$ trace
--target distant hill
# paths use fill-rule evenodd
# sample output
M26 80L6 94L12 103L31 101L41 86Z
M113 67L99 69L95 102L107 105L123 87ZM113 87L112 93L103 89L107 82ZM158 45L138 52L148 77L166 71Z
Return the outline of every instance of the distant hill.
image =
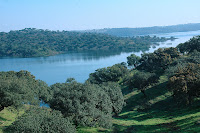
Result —
M200 23L193 23L189 24L184 24L168 26L159 26L151 27L135 28L109 28L101 29L87 30L83 32L88 32L103 33L116 36L124 37L128 37L142 35L147 35L154 34L165 33L180 32L195 31L200 30Z
M168 41L175 38L153 37L148 36L134 37L118 37L104 34L92 33L86 33L63 31L62 32L58 31L54 31L46 30L31 28L27 28L22 30L11 31L7 33L5 32L0 32L0 57L26 57L47 56L69 52L72 51L111 51L128 52L133 51L148 50L148 49L152 43Z

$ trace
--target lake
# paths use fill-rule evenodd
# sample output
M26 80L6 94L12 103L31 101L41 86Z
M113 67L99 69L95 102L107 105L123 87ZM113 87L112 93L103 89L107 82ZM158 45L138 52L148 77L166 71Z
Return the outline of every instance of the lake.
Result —
M139 56L143 53L141 51L139 52L131 52L127 53L123 52L84 52L78 53L72 52L65 54L58 55L46 57L23 58L0 58L0 71L16 71L25 70L30 71L35 77L36 75L36 79L40 79L44 81L49 85L51 85L55 83L63 83L65 82L67 78L71 78L71 77L75 78L78 82L83 82L88 79L90 73L94 73L96 69L111 66L118 63L125 62L126 62L126 57L133 53ZM170 37L172 36L178 38L177 40L158 43L161 45L157 46L157 45L153 46L147 51L145 52L152 52L157 49L163 47L174 47L178 45L180 43L187 41L194 36L199 35L200 35L200 31L194 31L190 32L180 32L164 34L156 34L156 36L163 37Z

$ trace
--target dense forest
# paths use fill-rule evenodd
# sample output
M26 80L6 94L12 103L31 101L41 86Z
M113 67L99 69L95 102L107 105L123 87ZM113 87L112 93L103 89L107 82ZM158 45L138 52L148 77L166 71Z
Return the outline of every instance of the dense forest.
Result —
M104 29L90 30L85 32L103 33L116 36L125 37L129 37L141 35L145 35L156 34L165 33L180 32L195 31L200 30L200 23L194 23L190 24L185 24L169 26L156 26L152 27L136 28L114 28Z
M176 39L172 37L170 38L166 38L162 37L160 38L155 36L153 37L148 36L134 37L117 37L109 35L93 33L82 33L78 32L60 31L52 31L39 29L29 28L24 29L16 31L11 31L7 33L5 32L0 32L0 57L25 57L46 56L58 54L65 53L72 51L101 51L99 50L106 51L118 51L122 52L131 51L149 50L148 49L152 43L161 42L171 39Z
M184 43L180 44L175 48L161 48L151 53L145 53L140 57L133 54L127 57L127 63L123 62L110 67L97 69L94 73L91 73L88 79L85 83L78 83L72 78L67 79L65 83L57 83L49 86L44 82L36 79L30 72L26 71L12 72L14 71L4 72L0 72L0 132L26 133L35 132L49 132L54 133L58 132L62 133L87 132L163 132L200 132L199 126L200 122L199 102L200 98L200 41L200 36L197 36ZM49 105L49 108L43 107L39 107L41 100ZM127 68L131 65L131 69Z

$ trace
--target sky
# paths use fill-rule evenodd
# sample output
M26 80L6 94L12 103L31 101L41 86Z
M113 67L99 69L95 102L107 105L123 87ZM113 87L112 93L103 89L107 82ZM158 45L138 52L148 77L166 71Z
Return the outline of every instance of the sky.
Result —
M115 28L120 28L127 27L131 28L140 27L163 26L180 24L193 23L200 23L200 0L0 0L0 31L4 31L17 30L27 28L47 29L52 30L87 30L92 29Z

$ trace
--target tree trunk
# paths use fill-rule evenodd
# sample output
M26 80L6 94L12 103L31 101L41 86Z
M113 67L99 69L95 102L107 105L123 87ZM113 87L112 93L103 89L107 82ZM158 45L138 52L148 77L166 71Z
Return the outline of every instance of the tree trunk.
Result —
M112 107L113 109L114 116L112 117L118 117L118 113L116 113L116 111L114 107Z
M186 105L191 105L192 103L192 97L190 96L186 96Z
M0 111L1 111L5 108L3 106L0 106Z
M146 99L147 96L144 89L141 90L141 91Z

